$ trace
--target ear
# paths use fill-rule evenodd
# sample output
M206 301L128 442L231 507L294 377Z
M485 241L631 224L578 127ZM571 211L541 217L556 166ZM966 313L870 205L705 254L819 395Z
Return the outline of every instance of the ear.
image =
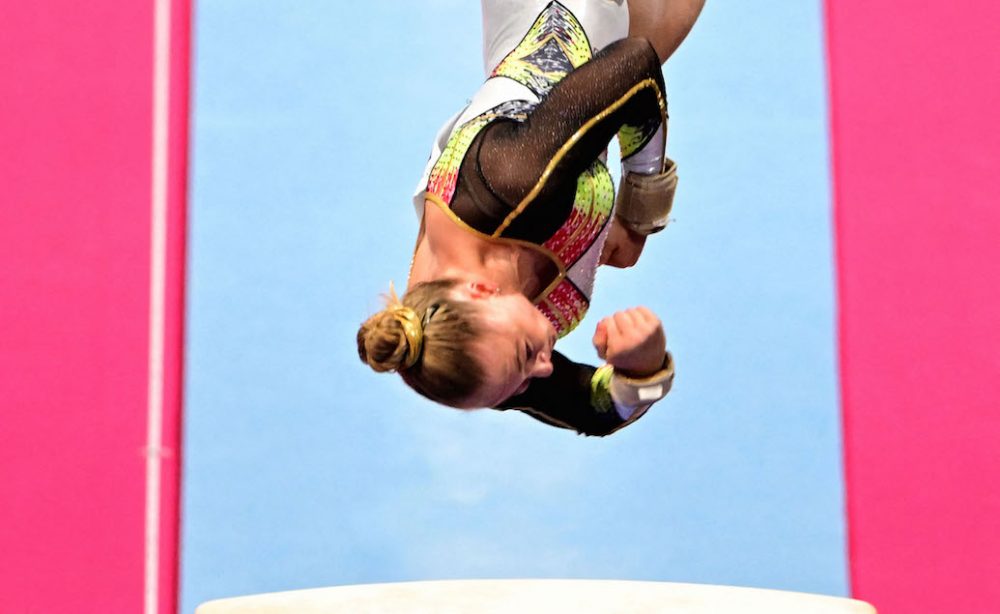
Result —
M492 282L481 280L469 282L467 287L471 297L477 299L485 299L499 294L500 290L499 286Z

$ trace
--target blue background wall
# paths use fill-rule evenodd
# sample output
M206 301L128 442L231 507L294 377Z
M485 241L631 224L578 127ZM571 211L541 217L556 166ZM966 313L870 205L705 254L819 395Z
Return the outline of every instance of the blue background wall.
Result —
M674 392L639 423L607 439L583 438L515 414L454 412L424 402L393 377L372 373L355 357L354 334L392 278L403 284L417 227L409 200L435 130L482 82L479 5L468 0L346 3L202 0L197 9L182 545L182 612L211 597L338 584L448 578L519 577L593 577L722 583L843 594L847 591L835 354L827 139L820 3L710 1L693 34L665 69L671 106L670 150L682 172L674 225L651 241L638 268L601 272L591 320L560 344L575 359L596 359L588 341L598 316L641 303L662 315L679 368Z

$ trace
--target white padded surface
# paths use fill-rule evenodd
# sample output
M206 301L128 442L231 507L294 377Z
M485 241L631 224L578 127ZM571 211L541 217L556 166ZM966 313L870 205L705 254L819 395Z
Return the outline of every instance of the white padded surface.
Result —
M875 614L875 609L863 602L849 599L781 591L705 585L646 582L575 580L462 580L346 586L247 596L206 602L197 609L197 614L354 614L377 613L430 614L548 614L564 612L578 614L631 614L654 613L705 614Z

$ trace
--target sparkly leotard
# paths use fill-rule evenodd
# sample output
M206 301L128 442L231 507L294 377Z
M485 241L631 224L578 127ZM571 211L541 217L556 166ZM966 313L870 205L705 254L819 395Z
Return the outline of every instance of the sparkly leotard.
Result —
M486 239L520 246L539 252L552 264L547 286L534 299L534 304L551 322L561 338L577 326L588 309L596 270L613 214L615 190L603 156L609 141L618 135L623 159L647 146L666 119L666 103L658 56L646 39L627 38L627 7L619 0L567 0L545 4L530 0L485 0L488 79L459 114L446 123L438 135L414 202L420 216L426 201L435 204L463 228ZM593 435L607 435L635 418L620 414L610 392L612 369L573 362L558 352L552 352L553 375L532 380L526 391L501 402L495 409L518 409L546 423ZM583 23L567 4L584 14L595 36L590 38ZM522 20L527 9L540 11ZM517 38L514 27L527 34Z
M439 206L465 228L494 240L513 241L543 254L553 263L555 272L548 286L533 299L536 306L550 321L561 338L575 328L586 314L593 289L596 269L610 225L614 204L614 185L601 155L613 133L618 132L623 158L647 144L666 114L658 63L641 44L596 58L584 28L569 9L555 1L544 7L518 45L501 60L465 112L455 122L441 153L431 160L423 197ZM483 156L493 150L515 155L518 177L512 178L510 168L491 169ZM543 139L531 139L525 126L546 121L537 113L547 104L552 126L532 126L534 132L545 132ZM577 78L556 89L556 85L585 64L592 74L589 80ZM613 77L624 66L639 78L630 81ZM610 84L595 97L594 82ZM647 55L636 71L636 52ZM560 109L554 91L564 100ZM502 123L500 130L486 128Z

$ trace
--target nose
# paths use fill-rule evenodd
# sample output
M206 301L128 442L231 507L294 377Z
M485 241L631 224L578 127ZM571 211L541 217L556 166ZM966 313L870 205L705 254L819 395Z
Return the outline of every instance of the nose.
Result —
M540 352L533 364L529 376L532 377L539 377L543 378L551 375L553 371L553 366L549 352Z

